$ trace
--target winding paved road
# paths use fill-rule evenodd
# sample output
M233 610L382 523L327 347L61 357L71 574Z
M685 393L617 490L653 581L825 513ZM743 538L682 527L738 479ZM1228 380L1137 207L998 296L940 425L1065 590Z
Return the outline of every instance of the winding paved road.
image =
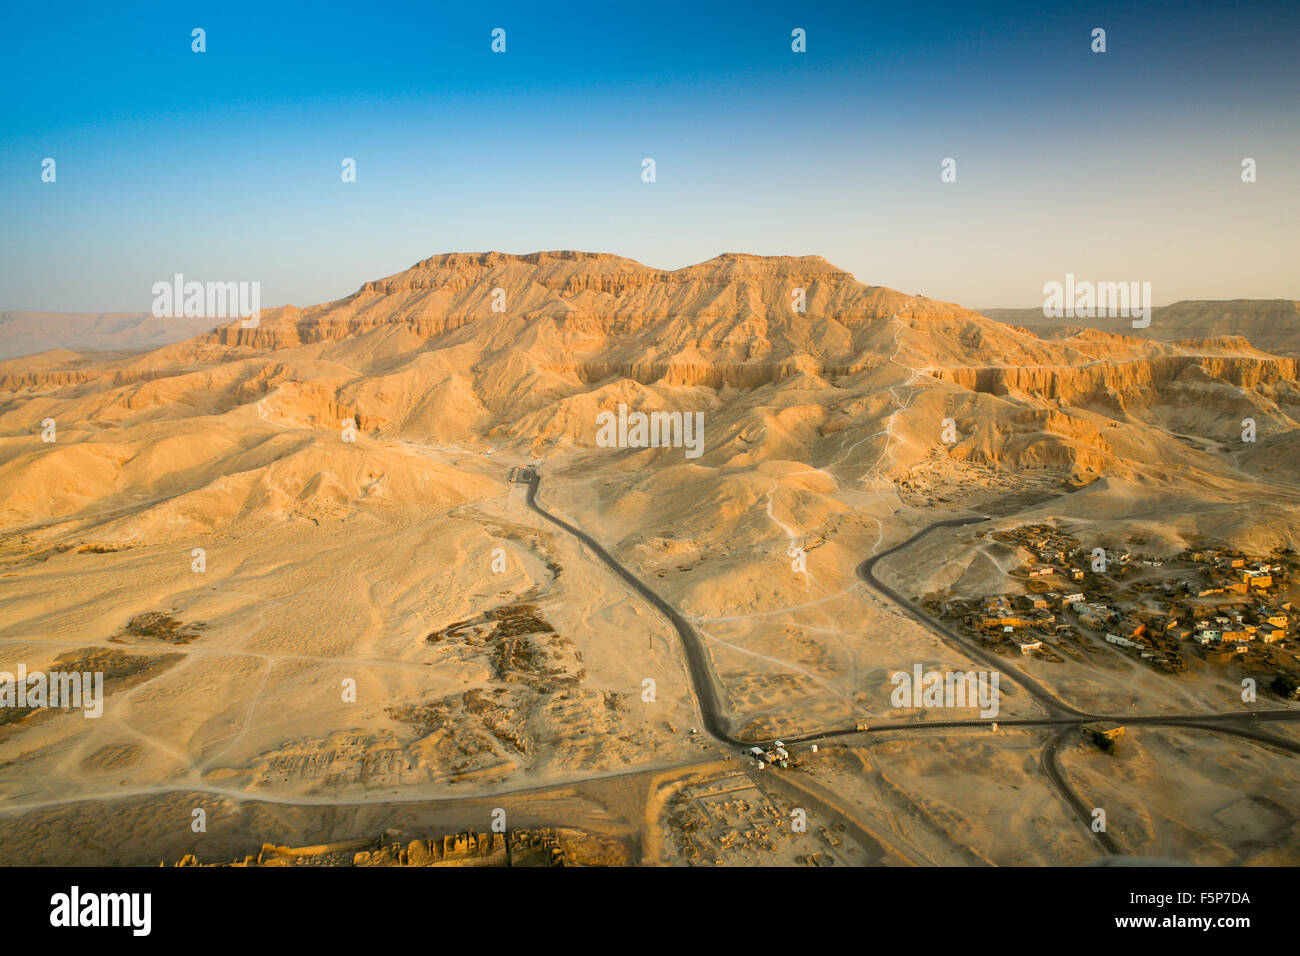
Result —
M1123 853L1108 833L1094 833L1089 805L1075 792L1059 766L1058 753L1072 729L1090 721L1114 721L1133 726L1169 727L1225 734L1300 756L1300 743L1258 730L1258 723L1300 721L1300 710L1274 709L1202 714L1090 714L1073 707L1016 668L934 619L901 594L878 580L873 572L878 562L908 547L937 528L953 527L990 520L986 517L953 518L931 524L900 543L860 563L856 573L868 586L953 648L1000 671L1022 687L1046 710L1048 716L1004 719L974 719L873 723L866 732L851 726L798 735L782 735L786 742L795 744L856 735L956 731L991 732L993 723L1006 727L1051 729L1040 755L1041 769L1072 811L1095 836L1107 855ZM619 578L665 616L680 638L705 729L718 742L743 748L771 741L739 739L731 731L731 721L724 709L705 643L693 626L675 609L585 532L544 509L536 501L541 480L534 467L523 468L514 480L528 485L526 504L546 520L579 539ZM68 798L0 808L0 816L86 800L197 791L268 803L301 804L409 803L414 800L461 800L469 794L414 798L396 793L363 801L328 798L281 797L207 786L196 780L107 796ZM795 792L801 802L814 804L825 819L842 819L850 833L875 860L884 852L875 834L843 807L840 798L811 783L773 776L764 778L783 791ZM503 790L495 796L553 788L553 782ZM645 772L639 769L597 775L589 779Z
M1059 750L1066 740L1068 729L1062 729L1048 739L1040 755L1041 768L1085 827L1094 834L1105 851L1112 856L1122 855L1121 850L1106 830L1096 831L1093 827L1093 817L1091 811L1063 775L1058 759Z
M1052 715L1070 714L1079 717L1088 717L1085 713L1064 702L1037 682L996 655L968 640L950 628L929 616L904 596L875 577L874 570L876 564L894 553L909 547L936 528L962 526L990 520L982 516L951 519L931 524L902 542L862 562L857 569L858 577L883 596L890 600L907 615L929 629L950 646L962 653L986 664L991 668L1009 676L1039 702Z
M931 524L899 544L864 561L858 568L858 576L912 618L927 627L956 649L989 664L1023 686L1051 715L1043 718L971 719L940 721L873 723L868 731L860 731L855 727L835 728L799 735L782 735L786 743L801 743L864 733L988 728L995 722L1004 727L1070 727L1093 721L1112 721L1138 726L1178 726L1227 733L1300 755L1300 743L1233 725L1245 721L1300 721L1300 710L1276 709L1200 714L1099 714L1084 712L1066 703L992 653L978 647L929 616L903 596L874 578L875 563L913 544L936 528L963 525L989 520L984 517L954 518ZM767 744L768 740L745 740L732 735L730 719L724 713L703 640L693 626L673 607L637 577L588 534L542 508L536 501L541 478L531 466L515 480L528 485L527 504L544 518L581 540L619 577L667 617L681 639L705 728L718 741L740 747Z
M863 561L857 568L858 577L909 617L926 627L951 647L1002 672L1028 692L1046 711L1049 716L998 720L978 719L873 723L868 731L847 727L782 737L791 745L854 735L943 731L991 731L993 722L1004 727L1053 728L1040 755L1041 768L1082 823L1091 830L1091 812L1062 773L1057 756L1071 729L1091 721L1112 721L1134 726L1171 727L1226 734L1300 756L1300 742L1278 737L1256 729L1259 722L1300 721L1300 710L1274 709L1202 714L1090 714L1075 708L1017 669L931 617L905 597L874 577L876 563L906 548L937 528L961 526L991 519L976 516L939 521L924 528L898 544ZM541 478L532 466L521 470L515 481L528 485L526 504L548 521L580 540L616 575L666 617L681 640L704 727L714 739L728 745L745 748L771 741L741 739L733 735L702 637L682 615L585 532L545 510L536 501ZM399 794L359 801L330 798L282 797L207 786L197 780L105 796L68 798L0 808L0 816L89 800L196 791L268 803L345 805L482 798L489 795L448 795L416 798ZM779 789L800 791L802 801L818 803L824 816L843 818L849 831L874 859L884 851L873 833L840 805L840 799L808 781L799 782L770 776ZM503 790L493 796L549 789L558 784L552 782ZM1111 835L1094 833L1107 854L1121 854ZM596 775L587 779L643 773L643 768Z
M736 746L747 746L753 744L734 737L722 706L703 642L696 631L677 610L613 557L593 537L542 508L536 501L540 480L535 468L529 467L518 480L528 484L526 503L542 517L573 535L589 547L610 569L667 618L678 634L687 658L689 672L699 704L703 723L709 734L718 740Z
M1260 721L1300 721L1300 710L1276 709L1204 714L1091 714L1074 707L1001 658L928 615L905 596L877 579L874 572L879 561L907 548L937 528L961 526L991 520L983 515L934 522L892 547L863 561L857 568L857 576L906 615L930 630L950 647L1001 672L1027 691L1049 714L1042 718L1015 718L997 721L1000 726L1058 728L1045 743L1039 759L1043 772L1065 802L1110 856L1123 853L1109 833L1093 831L1091 811L1063 774L1057 756L1071 729L1091 721L1112 721L1137 726L1162 726L1224 733L1300 756L1300 743L1262 732L1252 726ZM582 541L616 574L667 618L681 639L705 728L718 741L741 748L770 742L738 739L731 731L731 722L724 712L703 639L681 614L586 533L542 508L536 500L541 480L536 469L530 466L515 480L528 484L527 504L542 517ZM992 729L993 719L968 719L964 720L878 723L861 732L856 726L782 737L785 742L795 744L866 733ZM878 846L868 833L863 847Z

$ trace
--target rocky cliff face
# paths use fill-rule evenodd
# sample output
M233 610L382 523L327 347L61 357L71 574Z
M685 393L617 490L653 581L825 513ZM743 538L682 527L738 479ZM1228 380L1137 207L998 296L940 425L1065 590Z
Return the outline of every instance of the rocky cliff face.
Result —
M1297 381L1297 363L1295 358L1175 354L1072 366L952 367L939 369L933 374L941 380L953 382L970 390L995 395L1015 395L1077 403L1101 396L1113 396L1123 400L1148 400L1159 390L1203 380L1216 380L1240 388L1255 388Z

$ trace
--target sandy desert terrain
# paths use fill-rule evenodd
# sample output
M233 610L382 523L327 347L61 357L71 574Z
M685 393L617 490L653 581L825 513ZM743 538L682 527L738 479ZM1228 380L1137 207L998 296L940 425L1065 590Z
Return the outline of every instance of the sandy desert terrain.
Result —
M0 728L0 862L142 863L244 855L263 843L331 843L392 829L414 839L487 826L498 807L515 827L567 827L619 845L618 859L641 864L1080 864L1118 853L1208 863L1297 863L1298 708L1276 693L1242 699L1251 659L1201 662L1169 674L1095 636L1025 654L972 638L937 610L946 602L1025 594L1034 555L994 538L1034 524L1061 529L1083 549L1132 550L1161 563L1203 549L1280 562L1295 551L1300 497L1298 361L1286 343L1199 321L1159 339L1094 329L1030 331L959 306L864 284L821 258L728 255L669 273L606 253L440 254L330 304L264 310L255 329L237 323L141 353L58 351L0 361L0 670L103 672L103 717L56 709L10 710ZM1000 671L999 728L972 706L897 707L891 676L918 666L943 672ZM701 447L606 447L599 417L620 410L703 416ZM1113 755L1094 747L1080 727L1097 718L1127 723ZM793 766L759 768L746 751L786 741ZM1288 673L1296 658L1294 616L1269 665ZM1290 615L1292 582L1280 573L1267 597ZM1116 600L1157 572L1136 561ZM1098 833L1085 814L1102 806L1110 825ZM205 809L206 832L190 828L194 809Z

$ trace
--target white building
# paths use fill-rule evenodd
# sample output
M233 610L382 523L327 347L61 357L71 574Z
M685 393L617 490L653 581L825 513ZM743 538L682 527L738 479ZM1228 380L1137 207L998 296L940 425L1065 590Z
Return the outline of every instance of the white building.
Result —
M1105 640L1110 643L1129 648L1143 648L1143 645L1116 634L1108 633L1105 636Z

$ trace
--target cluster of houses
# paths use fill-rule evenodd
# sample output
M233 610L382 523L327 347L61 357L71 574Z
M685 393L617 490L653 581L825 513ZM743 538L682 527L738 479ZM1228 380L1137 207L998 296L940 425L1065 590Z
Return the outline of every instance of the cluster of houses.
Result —
M1033 555L1028 566L1012 575L1024 580L1024 593L994 595L975 601L951 600L940 606L944 616L960 620L967 631L988 643L1014 648L1023 654L1038 652L1057 660L1050 648L1065 638L1081 643L1088 632L1162 670L1177 673L1186 669L1185 653L1192 652L1209 661L1227 661L1240 654L1274 660L1257 652L1260 645L1283 644L1294 631L1295 611L1285 596L1289 573L1300 569L1292 553L1283 553L1263 561L1223 550L1188 551L1170 558L1147 556L1120 549L1104 549L1104 557L1051 526L1035 525L994 533L993 538L1029 551Z
M784 769L790 766L790 755L782 741L778 740L765 749L757 746L749 748L750 755L756 762L757 768L761 770L770 765L775 765Z

